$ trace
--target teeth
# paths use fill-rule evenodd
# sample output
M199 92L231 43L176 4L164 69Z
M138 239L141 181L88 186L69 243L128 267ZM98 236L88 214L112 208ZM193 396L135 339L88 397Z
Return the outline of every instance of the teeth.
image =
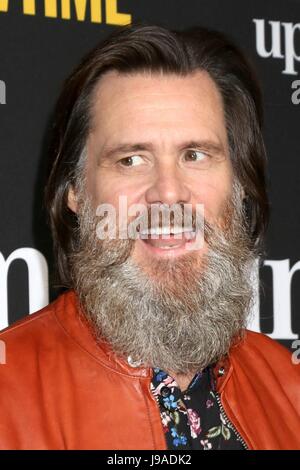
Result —
M143 230L139 233L142 235L168 235L173 234L186 233L189 237L190 233L192 239L195 234L195 232L193 232L189 229L188 228L176 227L170 230L171 229L167 227L164 227L160 228L154 228Z
M181 246L180 244L176 245L173 245L161 246L160 249L165 250L171 249L175 249Z

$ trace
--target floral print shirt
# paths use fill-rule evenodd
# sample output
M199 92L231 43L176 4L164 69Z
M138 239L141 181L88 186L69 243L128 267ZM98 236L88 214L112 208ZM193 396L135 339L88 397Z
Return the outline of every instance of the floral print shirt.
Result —
M161 419L168 449L188 450L195 449L201 450L228 449L242 450L245 449L241 441L234 431L231 424L222 414L217 401L215 384L212 369L208 367L202 371L196 374L190 384L186 391L182 392L174 379L161 369L153 368L153 377L151 383L151 390L159 406Z

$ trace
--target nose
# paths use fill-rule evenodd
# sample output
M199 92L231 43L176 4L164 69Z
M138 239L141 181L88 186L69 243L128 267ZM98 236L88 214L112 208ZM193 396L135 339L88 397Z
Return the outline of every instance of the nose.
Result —
M153 182L146 192L145 196L147 204L153 204L162 203L170 205L177 203L187 203L191 202L191 193L184 180L184 176L181 170L174 165L160 165L156 172Z

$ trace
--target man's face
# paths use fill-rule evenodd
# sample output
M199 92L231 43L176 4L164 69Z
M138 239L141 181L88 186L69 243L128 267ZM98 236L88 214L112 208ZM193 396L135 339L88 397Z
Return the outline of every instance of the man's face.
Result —
M78 213L79 227L79 246L69 258L74 286L86 314L93 324L96 334L109 341L114 351L125 357L130 356L149 365L180 373L203 368L227 352L233 340L244 328L252 296L252 288L249 278L249 267L253 261L250 239L244 219L241 184L234 178L230 161L221 98L212 80L204 72L184 77L134 74L126 76L110 72L101 80L94 98L92 127L87 144L87 174L79 188L77 202L71 190L69 196L69 207ZM127 208L140 203L146 210L160 202L167 206L187 204L194 211L198 204L204 205L204 219L200 216L200 225L204 222L204 246L190 251L185 239L139 239L99 239L96 229L97 221L96 208L102 204L110 204L118 210L120 196L127 196ZM154 229L166 229L160 219ZM153 228L152 219L147 221L147 228ZM169 228L174 230L177 226L170 220Z
M208 222L218 224L222 222L225 203L231 192L233 178L221 97L213 81L206 72L197 72L186 77L172 75L144 74L123 75L111 71L102 78L95 94L92 112L92 130L87 141L87 190L95 209L99 204L106 203L112 204L118 210L120 196L126 196L128 207L134 204L142 204L146 208L155 203L164 203L170 205L181 202L192 205L203 204L205 217ZM165 259L173 259L187 252L184 238L175 242L161 239L153 241L136 239L132 256L136 263L146 265L154 260ZM70 197L70 207L76 211L76 205ZM206 249L205 245L198 252Z

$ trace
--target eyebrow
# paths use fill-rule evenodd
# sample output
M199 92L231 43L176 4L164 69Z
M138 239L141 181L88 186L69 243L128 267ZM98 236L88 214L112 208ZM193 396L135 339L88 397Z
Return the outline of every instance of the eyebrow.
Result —
M98 161L106 161L111 159L115 154L130 153L140 151L154 151L154 145L150 142L140 142L138 143L126 143L114 146L108 146L104 147L98 155ZM180 151L186 150L190 148L197 148L213 153L218 154L225 153L223 145L214 141L210 140L190 140L180 145Z

